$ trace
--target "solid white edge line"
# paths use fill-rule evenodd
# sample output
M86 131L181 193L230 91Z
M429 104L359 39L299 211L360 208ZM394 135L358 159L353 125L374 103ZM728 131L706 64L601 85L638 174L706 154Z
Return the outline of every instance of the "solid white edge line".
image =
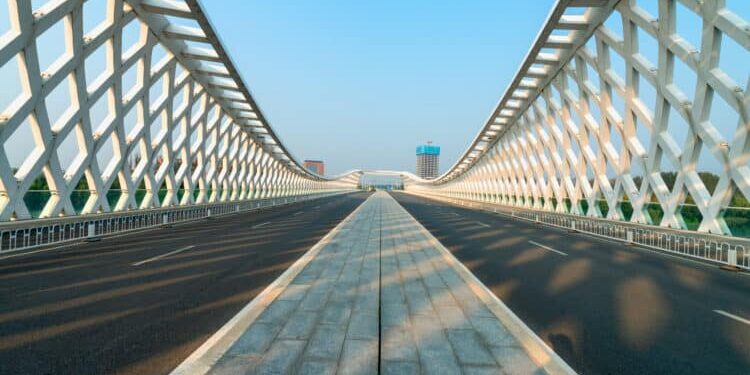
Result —
M266 222L252 226L251 229L253 229L261 227L271 223L270 221L268 222Z
M324 246L328 245L347 223L351 221L364 205L365 200L332 230L286 270L246 305L233 317L173 370L169 375L202 375L208 373L214 365L255 320L284 290L304 268L321 250Z
M54 244L46 245L41 245L42 249L34 250L28 249L28 251L21 249L0 251L0 254L8 253L8 255L0 255L0 261L13 258L56 250L85 243L86 238L82 237L70 240L62 241L62 244L51 247L43 247L46 246L51 246ZM162 229L162 225L155 225L155 226L122 231L115 234L102 234L101 239L109 239L126 236L135 235L155 230ZM206 218L202 217L173 223L169 223L173 226L181 226L194 223ZM297 201L288 204L306 202L318 199L323 199L342 194L349 194L349 192L340 192L325 196L312 198L307 200ZM275 206L253 208L238 212L241 214L250 212L265 208L282 206L286 204L282 204ZM233 212L225 214L217 215L215 217L221 217L239 214L237 212ZM32 249L38 247L34 246ZM318 209L320 206L316 206Z
M0 261L13 258L39 253L46 252L81 244L85 238L80 241L72 241L68 243L48 248L41 249L25 252L21 252L1 257L0 256ZM18 251L23 251L22 249Z
M57 250L77 245L85 244L86 238L82 237L73 240L69 240L59 245L35 250L24 251L23 249L19 250L10 250L8 255L0 256L0 261L14 258ZM151 227L149 228L140 228L138 229L125 231L121 233L109 235L102 235L100 239L109 239L126 236L140 234L162 228L159 227Z
M529 243L547 250L550 251L557 253L564 256L567 256L568 254L563 252L544 245L531 240L527 242Z
M166 257L170 255L176 254L193 248L196 246L194 245L190 245L173 251L146 259L138 262L132 263L132 266L138 266Z
M747 325L750 325L750 320L745 319L736 315L729 313L723 310L718 310L719 309L712 311L716 313L724 316Z
M481 226L488 228L491 228L491 226L481 222L477 221L476 223Z
M671 253L667 250L652 247L646 244L635 243L630 248L660 256L673 258L677 260L689 262L703 267L709 269L714 269L722 264L696 258L692 258L687 254L676 255ZM600 240L619 245L625 245L623 241L598 234L590 232L579 232L581 235L590 239ZM402 191L402 193L427 200L432 200L440 202L448 206L457 206L457 204L444 199L431 196L427 196L407 191ZM475 210L485 212L491 212L508 219L514 219L521 222L530 222L531 220L516 216L511 216L505 213L481 208L474 208ZM570 228L544 223L543 223L547 228L559 231L566 231ZM736 274L750 278L750 272L744 269ZM505 227L512 227L513 225L506 224Z

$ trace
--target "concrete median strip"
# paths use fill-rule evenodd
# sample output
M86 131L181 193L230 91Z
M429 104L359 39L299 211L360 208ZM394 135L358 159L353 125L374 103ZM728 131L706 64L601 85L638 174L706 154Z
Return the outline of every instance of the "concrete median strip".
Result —
M434 237L387 193L378 192L367 200L174 370L171 374L285 373L353 373L362 374L393 373L440 373L573 374L572 370Z
M170 375L196 375L208 373L220 358L224 354L258 317L286 288L305 267L336 235L357 213L363 207L361 205L318 242L280 276L259 294L228 322L197 349L176 368L172 371Z

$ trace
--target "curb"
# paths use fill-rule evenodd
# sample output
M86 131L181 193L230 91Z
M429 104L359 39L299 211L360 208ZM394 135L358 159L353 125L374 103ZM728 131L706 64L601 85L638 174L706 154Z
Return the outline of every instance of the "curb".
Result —
M518 341L532 360L548 374L577 374L574 370L560 357L516 315L485 285L436 238L395 199L394 200L419 227L430 243L436 247L442 254L442 259L456 271L472 290Z
M365 200L332 230L328 233L259 294L254 298L223 326L173 370L169 375L190 375L205 374L211 370L213 366L232 345L252 324L256 319L285 289L313 258L344 228L360 210L364 206Z

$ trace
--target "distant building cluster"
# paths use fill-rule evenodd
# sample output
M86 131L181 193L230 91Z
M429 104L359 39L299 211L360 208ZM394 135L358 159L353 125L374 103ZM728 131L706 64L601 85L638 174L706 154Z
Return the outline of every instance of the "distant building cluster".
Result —
M317 160L304 160L303 164L304 168L313 173L323 176L325 175L325 165L323 161Z
M436 178L438 175L439 163L440 147L427 142L427 145L419 145L416 149L416 175L422 178L429 179Z

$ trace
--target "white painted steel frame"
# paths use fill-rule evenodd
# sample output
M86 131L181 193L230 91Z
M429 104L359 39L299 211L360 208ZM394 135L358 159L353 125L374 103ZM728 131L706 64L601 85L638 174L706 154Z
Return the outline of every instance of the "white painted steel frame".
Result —
M97 0L107 2L107 18L87 34L83 32L83 0L51 0L35 11L30 0L8 0L12 29L0 41L0 68L13 60L18 66L23 94L0 114L0 144L4 144L20 126L30 126L36 144L10 147L30 147L29 153L20 167L14 171L4 150L0 153L0 221L31 218L23 198L36 177L44 175L52 195L41 212L40 218L77 215L69 196L80 179L86 179L90 195L79 215L299 195L356 188L359 172L352 172L330 180L308 172L289 154L264 118L196 0ZM43 72L40 66L37 38L57 23L63 23L65 31L65 53ZM68 83L71 105L59 119L50 118L45 99L61 83ZM106 70L91 82L86 80L86 59L100 47L106 49ZM56 150L71 135L77 140L79 154L65 171ZM139 42L125 50L122 44L124 28L133 23L139 27ZM107 101L108 115L102 123L92 123L91 106L101 99ZM122 194L113 207L109 205L106 195L117 179ZM113 159L100 164L96 156L108 142L113 146ZM124 76L129 69L137 69L137 82L125 93ZM141 202L136 201L136 188L143 183L147 191ZM152 61L157 47L167 51L161 61ZM136 111L136 124L124 124L129 111ZM160 122L161 130L153 138L150 130L154 121ZM167 192L162 201L158 192L165 185ZM160 96L150 97L155 85ZM182 188L184 193L179 200L177 191Z
M408 178L407 189L447 197L464 198L526 208L623 220L621 201L629 200L633 208L632 223L651 224L683 229L687 227L680 213L688 196L692 197L702 217L698 232L732 234L722 217L736 191L750 198L750 117L750 96L747 82L736 82L719 66L721 43L730 40L746 51L750 50L750 23L726 7L724 0L658 0L658 15L652 15L640 7L637 0L607 1L562 0L557 3L518 73L487 122L465 153L445 174L432 181ZM676 28L678 2L702 21L701 46L693 46ZM724 137L710 117L715 100L723 100L738 119L733 135ZM718 161L719 182L712 194L706 187L695 168L701 153ZM675 65L678 61L687 66L696 82L695 92L683 92L676 82L686 77L675 77ZM689 128L686 143L677 143L669 129L670 115L680 117ZM658 61L651 63L639 49L639 33L653 39L658 46ZM660 174L662 163L671 163L677 173L675 186L670 190ZM664 212L661 222L653 222L646 209L654 198ZM621 35L602 24L609 17L620 17L623 29ZM647 84L655 93L655 103L650 103L641 95ZM611 60L618 58L624 61L625 72L618 72ZM605 199L609 209L604 216L597 203ZM641 170L642 182L638 187L634 170ZM639 140L637 132L645 130L649 140ZM588 208L585 213L577 202L586 201ZM595 43L595 49L587 47L590 37ZM726 64L745 64L749 61L733 61ZM569 211L563 202L573 202ZM580 6L589 7L580 13Z

